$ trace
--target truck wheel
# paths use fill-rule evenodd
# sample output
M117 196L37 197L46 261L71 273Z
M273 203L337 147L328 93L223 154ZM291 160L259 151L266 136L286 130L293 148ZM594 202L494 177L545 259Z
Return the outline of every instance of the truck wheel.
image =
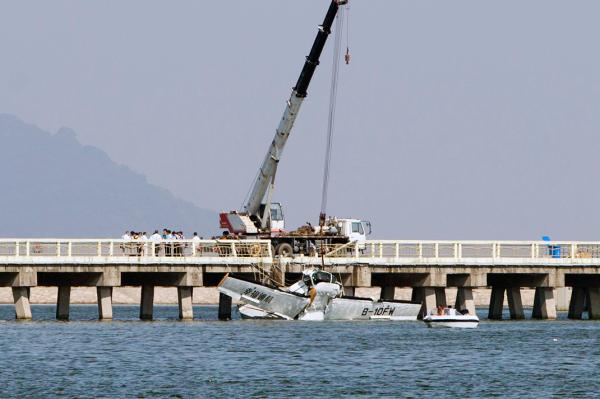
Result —
M293 253L293 249L291 245L287 243L282 243L277 246L276 252L277 254L278 255L282 257L290 257Z

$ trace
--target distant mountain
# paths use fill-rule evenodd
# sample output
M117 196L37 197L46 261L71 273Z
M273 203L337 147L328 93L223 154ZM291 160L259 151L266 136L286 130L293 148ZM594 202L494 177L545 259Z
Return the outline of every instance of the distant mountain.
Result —
M147 182L144 176L114 162L100 149L80 144L73 130L62 128L55 134L48 133L35 126L27 124L12 115L0 114L0 237L120 237L125 230L133 229L147 231L164 227L183 230L187 234L197 230L201 236L215 231L218 218L215 212L203 209L177 198L168 191Z

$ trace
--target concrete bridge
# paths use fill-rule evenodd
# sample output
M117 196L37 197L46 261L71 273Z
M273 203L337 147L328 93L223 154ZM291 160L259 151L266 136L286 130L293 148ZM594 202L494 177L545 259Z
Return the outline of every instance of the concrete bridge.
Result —
M492 292L489 307L489 319L501 319L506 294L511 319L520 319L524 317L520 288L528 287L535 288L533 318L549 319L556 318L556 295L564 294L566 287L573 287L569 305L569 318L580 319L586 310L590 319L600 318L600 242L486 241L370 241L362 245L356 243L324 248L325 257L300 256L274 259L269 241L255 240L181 240L160 242L80 239L1 239L0 244L0 286L12 287L17 319L30 319L29 288L37 286L58 286L57 319L68 319L71 286L92 286L97 288L99 319L112 319L112 288L120 286L141 286L140 319L152 319L154 286L178 287L180 319L193 318L192 301L192 287L215 286L227 272L243 273L256 280L283 286L297 280L304 268L314 266L336 273L342 281L346 294L353 294L357 287L381 287L381 298L393 299L396 287L412 287L413 300L423 303L423 311L428 311L439 304L446 305L446 287L457 287L456 307L474 312L473 288L490 287Z

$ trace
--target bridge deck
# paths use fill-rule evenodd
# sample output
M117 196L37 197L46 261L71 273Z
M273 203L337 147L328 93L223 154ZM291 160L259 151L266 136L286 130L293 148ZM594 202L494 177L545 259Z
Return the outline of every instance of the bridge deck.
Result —
M600 242L488 241L371 241L361 244L355 243L324 248L325 256L297 256L285 258L273 257L270 242L263 240L174 240L161 242L81 239L2 239L0 243L0 286L12 287L17 318L30 318L29 297L30 286L58 286L57 318L67 318L71 286L97 286L100 318L111 318L112 286L142 286L140 318L151 318L154 286L176 286L178 291L181 318L193 317L191 302L193 287L216 285L226 272L244 273L255 280L283 286L295 282L306 267L317 266L333 272L341 282L347 295L353 295L356 287L381 287L381 298L393 299L395 287L413 287L413 300L421 302L425 313L446 301L445 287L458 287L456 307L474 312L472 287L492 287L489 318L502 318L503 295L507 295L512 318L521 318L523 313L519 289L523 287L536 287L535 318L556 318L554 290L573 287L568 317L581 318L586 308L590 318L600 318Z

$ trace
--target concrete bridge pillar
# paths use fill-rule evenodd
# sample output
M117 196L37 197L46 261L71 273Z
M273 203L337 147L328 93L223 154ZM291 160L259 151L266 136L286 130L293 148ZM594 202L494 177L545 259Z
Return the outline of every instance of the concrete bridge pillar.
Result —
M549 287L536 287L534 299L534 305L533 309L532 318L541 319L556 319L556 306L553 292L553 288Z
M66 321L69 320L70 296L71 290L71 286L59 286L58 289L56 315L57 320L62 320Z
M31 309L29 300L30 296L30 287L12 287L12 290L15 307L15 311L16 319L21 320L28 320L32 318Z
M458 287L455 305L455 308L459 311L467 310L469 314L474 315L476 314L475 303L473 297L472 288Z
M141 295L140 314L140 319L145 320L152 320L153 316L153 310L154 290L154 286L150 285L142 285Z
M572 289L570 303L569 301L568 319L582 319L582 315L584 310L586 299L587 289L583 287L573 287Z
M569 308L569 287L558 287L555 289L555 293L556 299L555 297L557 311L567 311Z
M510 287L506 289L507 293L507 297L511 319L525 319L523 308L520 287Z
M488 318L492 320L501 320L502 316L504 300L504 296L505 288L501 287L493 286L492 288L489 307Z
M100 320L112 320L113 316L112 311L112 295L113 287L97 287L97 296L98 314Z
M362 265L355 265L352 270L352 279L354 287L372 287L371 280L371 271L369 267Z
M179 317L182 320L193 320L193 305L192 301L193 295L193 287L177 287L178 293Z
M395 287L393 286L385 286L381 287L380 299L383 300L394 300L395 296Z
M273 283L274 284L281 287L285 286L285 274L286 266L287 265L278 263L279 264L273 264L272 268L271 269L271 275Z
M435 288L436 306L440 306L447 307L447 302L445 288L441 287L437 287Z
M218 319L221 320L231 320L232 306L232 298L222 293L219 294L219 298Z
M589 287L588 290L588 297L587 295L588 303L588 311L589 319L600 319L600 287Z
M435 288L431 287L413 287L411 301L416 302L421 302L422 305L419 314L418 318L422 319L424 315L428 314L428 313L436 308L436 295Z

